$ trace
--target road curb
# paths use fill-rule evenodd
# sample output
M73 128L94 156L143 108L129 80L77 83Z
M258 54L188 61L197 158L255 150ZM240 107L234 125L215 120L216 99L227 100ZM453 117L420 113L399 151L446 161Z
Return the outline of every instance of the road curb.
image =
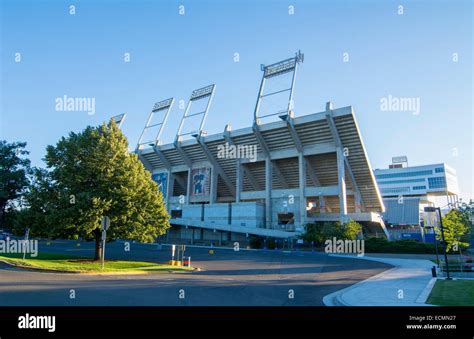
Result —
M29 266L16 264L7 261L1 258L0 261L9 266L14 268L45 273L65 274L82 275L86 275L90 276L92 275L105 276L128 275L138 275L161 274L183 274L196 272L203 270L197 267L192 270L188 270L176 271L173 270L156 272L137 272L132 270L128 271L120 272L92 272L82 271L66 270L46 269Z
M397 269L397 267L393 267L366 279L358 282L350 286L338 291L332 293L328 295L323 298L323 303L327 306L356 306L346 302L343 297L344 294L356 288L360 285L368 281L375 280L393 270ZM333 255L329 255L331 256L344 257L348 256Z
M402 266L384 259L393 259L391 258L369 257L359 257L351 255L329 254L332 257L339 257L353 259L363 259L373 261L382 262L394 266L393 268L386 270L367 279L358 282L348 287L325 296L323 299L323 303L327 306L359 306L356 304L351 304L345 300L344 295L353 290L368 282L382 278L404 267ZM407 306L435 306L425 303L437 279L432 278L415 300L412 305Z
M426 302L437 280L437 278L432 278L428 284L418 297L415 302L418 303L422 304L426 304Z

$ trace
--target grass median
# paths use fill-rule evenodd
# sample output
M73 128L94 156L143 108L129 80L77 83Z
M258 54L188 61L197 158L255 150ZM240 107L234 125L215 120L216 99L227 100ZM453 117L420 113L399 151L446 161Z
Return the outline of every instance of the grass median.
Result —
M437 280L435 285L431 292L427 302L429 304L437 305L442 306L474 306L474 280Z
M102 270L100 262L89 259L91 258L78 257L67 255L46 253L42 253L35 257L30 257L28 253L23 261L23 254L0 254L0 260L12 265L27 268L53 271L77 273L103 273L132 274L182 272L188 272L193 270L193 268L172 266L167 264L159 264L150 262L111 260L106 260Z

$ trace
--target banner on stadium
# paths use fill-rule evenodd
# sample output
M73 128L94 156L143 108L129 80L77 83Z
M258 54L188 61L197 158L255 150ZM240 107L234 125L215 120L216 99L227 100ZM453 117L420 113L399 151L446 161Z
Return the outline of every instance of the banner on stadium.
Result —
M200 168L192 169L191 174L192 172L192 196L208 196L210 191L210 178L211 168Z
M163 173L158 173L152 174L152 178L158 185L160 192L162 192L163 198L167 199L167 193L168 177L168 173L166 172L161 172Z

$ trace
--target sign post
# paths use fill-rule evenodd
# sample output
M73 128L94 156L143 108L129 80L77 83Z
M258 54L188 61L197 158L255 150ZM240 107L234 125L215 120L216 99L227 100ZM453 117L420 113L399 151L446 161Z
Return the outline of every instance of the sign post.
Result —
M106 232L110 225L110 218L107 216L103 216L102 219L101 223L102 229L102 237L101 235L102 247L101 266L102 271L104 269L105 253L105 252Z
M26 252L26 248L29 237L29 233L30 229L28 227L25 232L25 237L23 249L23 260L25 260Z

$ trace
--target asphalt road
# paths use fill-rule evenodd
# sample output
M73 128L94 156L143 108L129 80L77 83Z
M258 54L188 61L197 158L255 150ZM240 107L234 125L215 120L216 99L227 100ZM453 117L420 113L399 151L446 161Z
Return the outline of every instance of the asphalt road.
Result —
M0 263L0 306L259 306L312 306L323 305L322 300L324 296L381 272L392 266L381 263L362 260L330 257L320 253L273 251L235 251L227 249L214 249L214 254L209 254L209 249L187 247L186 255L192 257L192 265L201 268L200 272L186 273L164 273L141 275L87 275L19 270ZM164 262L170 259L171 252L170 247L164 245L161 250L155 245L130 243L130 251L126 253L123 242L107 243L106 252L107 259L125 259L158 262ZM43 241L39 246L40 251L92 257L93 252L93 243L82 243L79 248L72 241L56 241L47 246ZM74 289L75 299L69 298Z

